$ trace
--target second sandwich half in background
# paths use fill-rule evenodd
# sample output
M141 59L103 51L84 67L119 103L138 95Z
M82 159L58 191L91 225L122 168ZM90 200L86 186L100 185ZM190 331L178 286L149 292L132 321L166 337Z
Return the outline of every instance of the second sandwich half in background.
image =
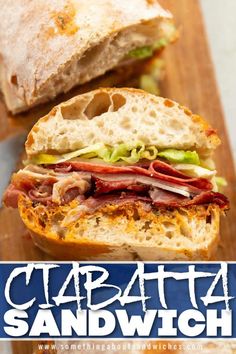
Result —
M4 197L5 206L18 208L22 219L31 232L35 244L48 253L59 259L104 260L200 260L209 259L214 252L219 240L219 216L230 207L227 198L218 191L216 172L212 155L220 140L215 131L201 118L173 101L155 96L140 90L111 88L96 90L76 97L56 107L47 115L38 121L29 134L26 144L27 159L25 168L14 175Z
M0 7L0 88L3 93L7 107L12 113L24 111L35 105L51 100L61 93L69 91L74 86L83 84L113 69L123 68L122 79L126 78L128 72L135 71L136 66L152 56L176 38L176 32L171 13L163 9L157 1L135 0L101 0L80 0L26 1L20 0L16 2L6 0ZM142 80L141 85L147 87L152 91L156 83L146 77L146 81Z

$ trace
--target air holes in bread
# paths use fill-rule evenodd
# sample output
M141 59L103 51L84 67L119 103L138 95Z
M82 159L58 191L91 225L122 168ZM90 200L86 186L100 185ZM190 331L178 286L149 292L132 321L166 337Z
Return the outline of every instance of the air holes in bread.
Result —
M130 129L131 127L131 123L129 118L128 117L124 117L121 122L121 124L122 128L126 129Z
M59 223L64 219L64 215L60 213L57 213L53 215L52 218L52 222L55 223Z
M60 240L61 239L65 239L66 233L67 230L64 228L59 229L57 230L57 234Z
M96 135L92 132L90 132L88 136L90 140L91 139L92 140L95 136Z
M192 112L186 108L184 108L184 113L189 116L193 115L192 114Z
M17 75L12 75L10 80L13 85L17 86L18 84L18 82Z
M167 99L164 101L164 105L168 107L173 107L174 106L174 102L171 101Z
M142 230L146 231L150 229L151 227L151 223L153 222L149 221L145 221L144 226L143 224Z
M114 94L113 96L112 94L113 110L114 112L119 110L120 108L126 104L126 99L123 95L119 94Z
M188 218L188 212L182 208L183 209L179 209L179 211L178 211L180 215L182 215L184 217Z
M139 135L138 137L138 141L139 140L146 144L146 145L150 144L150 141L148 137L144 135Z
M172 119L169 124L171 128L174 128L176 130L182 130L183 128L183 127L180 121L176 119Z
M66 132L63 130L59 132L58 135L64 135ZM52 140L51 136L50 139Z
M174 236L174 233L170 232L172 231L167 231L166 233L166 237L170 239Z
M97 123L96 123L98 128L103 128L104 126L104 122L102 121L97 121Z
M151 120L147 119L143 119L143 123L146 125L151 126L155 123Z
M155 111L153 109L152 111L150 111L149 115L151 116L149 117L156 118L157 116L157 115Z
M118 111L121 107L125 105L126 101L126 99L123 95L119 94L114 94L111 98L109 94L104 92L96 93L88 105L84 112L88 119L93 119L91 118L97 117L109 111L110 112L114 112Z
M210 214L211 215L207 215L206 219L206 223L209 224L211 224L212 220L212 215Z
M61 113L64 119L69 120L75 120L79 118L81 119L83 114L84 108L86 107L88 100L86 97L84 97L79 100L77 100L73 103L69 105L63 106L61 108Z
M163 222L163 224L164 228L165 226L166 231L171 231L175 229L175 224L174 224L170 222L167 221Z
M191 236L191 232L190 229L186 226L188 225L183 225L183 223L180 227L180 231L183 236L189 238L191 238L192 234Z
M101 115L104 113L108 112L110 107L111 107L111 102L109 94L108 94L104 92L99 92L101 93L96 93L88 105L84 112L88 119L92 119L93 118Z
M138 209L134 207L133 212L133 219L136 221L140 220L140 217Z

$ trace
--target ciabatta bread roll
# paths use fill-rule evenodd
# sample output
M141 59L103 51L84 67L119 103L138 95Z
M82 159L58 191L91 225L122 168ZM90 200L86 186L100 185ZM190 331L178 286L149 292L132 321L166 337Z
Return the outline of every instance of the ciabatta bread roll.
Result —
M186 108L170 100L154 96L140 90L114 89L99 89L76 97L55 107L49 114L39 120L29 134L26 143L27 160L25 168L13 175L11 184L5 194L4 201L7 206L18 207L22 219L31 232L35 244L46 252L59 259L107 260L207 260L213 255L219 240L219 216L228 209L229 205L227 198L217 190L217 178L212 154L221 141L216 133L203 118L193 114Z
M38 1L20 0L16 3L10 0L6 0L0 6L0 87L3 93L8 109L14 113L26 110L32 106L52 99L60 93L69 91L73 86L85 83L96 77L102 75L107 71L137 60L141 60L151 56L175 37L172 15L161 7L157 1L135 0L82 0L78 2L73 0L42 0Z

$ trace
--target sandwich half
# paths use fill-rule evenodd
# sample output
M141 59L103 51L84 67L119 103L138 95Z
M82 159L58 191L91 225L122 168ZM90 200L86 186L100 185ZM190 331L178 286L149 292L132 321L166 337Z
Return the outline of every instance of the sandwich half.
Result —
M60 93L69 91L72 87L86 83L112 69L130 65L150 57L174 39L176 35L171 14L160 6L157 1L135 0L77 0L42 0L38 1L18 0L17 3L10 0L6 0L1 4L0 13L0 87L3 93L8 109L14 113L26 110L35 105L51 100Z
M201 118L173 101L152 95L141 90L108 88L93 91L76 97L53 108L50 113L38 121L29 134L26 143L27 160L25 168L14 174L10 185L5 193L4 202L8 207L18 207L22 220L31 232L35 244L46 252L59 259L106 260L202 260L210 258L218 243L220 214L225 212L229 206L227 198L217 191L217 177L212 155L220 140L215 131Z

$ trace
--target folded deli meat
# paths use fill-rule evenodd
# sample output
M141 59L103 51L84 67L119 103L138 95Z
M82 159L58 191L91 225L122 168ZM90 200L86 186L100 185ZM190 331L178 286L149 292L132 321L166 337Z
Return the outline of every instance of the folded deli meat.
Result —
M47 252L59 257L73 257L89 259L129 256L144 259L169 259L173 253L179 259L209 258L219 239L219 216L229 208L228 198L218 191L225 182L223 178L218 176L212 157L213 152L220 142L216 132L200 117L172 101L151 95L139 90L119 89L101 89L77 97L56 107L35 125L29 135L26 144L27 157L24 168L13 175L11 183L5 193L4 200L6 206L19 209L22 218L26 225L30 229L36 244ZM97 253L90 250L86 251L87 244L95 249L100 247Z
M61 205L70 203L74 199L80 200L81 212L92 212L97 208L106 203L124 203L131 200L137 200L148 203L154 207L164 206L169 207L175 207L202 204L216 203L223 209L228 208L228 203L227 199L223 194L212 191L213 185L207 178L193 178L179 171L165 162L160 160L155 160L143 166L139 165L115 166L95 163L76 161L66 162L59 164L40 167L35 167L33 164L28 166L13 177L12 183L9 187L5 195L5 202L7 206L17 207L18 203L18 195L22 193L30 198L32 201L42 203L49 206L53 203Z

